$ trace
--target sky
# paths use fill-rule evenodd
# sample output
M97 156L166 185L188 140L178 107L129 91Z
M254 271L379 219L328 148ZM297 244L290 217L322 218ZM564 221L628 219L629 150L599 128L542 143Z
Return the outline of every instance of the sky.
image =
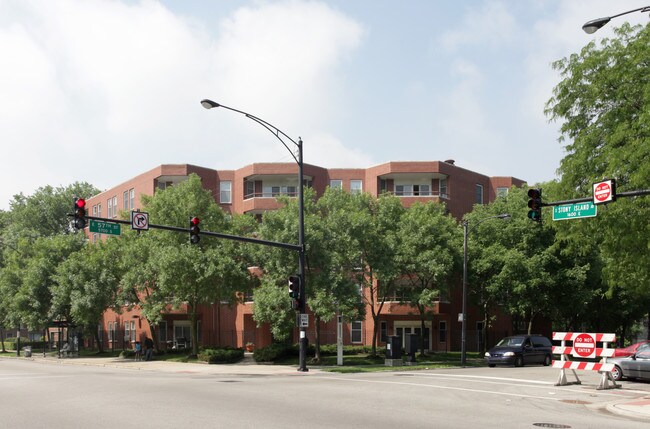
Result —
M457 165L490 176L513 176L533 184L557 178L556 171L566 152L558 141L560 124L545 116L544 107L561 78L551 63L577 52L589 42L613 36L612 29L626 22L647 24L648 14L634 13L615 19L592 36L580 30L585 21L646 6L648 0L478 0L456 1L416 0L239 0L0 0L0 179L0 210L8 210L14 194L30 195L43 186L63 187L85 181L104 191L161 164L190 164L229 171L257 162L294 162L288 150L268 131L244 116L224 109L203 110L199 101L206 98L264 119L297 141L303 139L304 162L328 168L365 168L391 161L430 161L454 159Z

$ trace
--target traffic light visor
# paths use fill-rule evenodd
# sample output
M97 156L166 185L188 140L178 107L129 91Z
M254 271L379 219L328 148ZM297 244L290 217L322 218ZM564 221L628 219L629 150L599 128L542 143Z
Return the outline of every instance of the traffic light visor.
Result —
M528 197L534 199L540 199L541 197L541 191L538 189L532 188L528 190Z

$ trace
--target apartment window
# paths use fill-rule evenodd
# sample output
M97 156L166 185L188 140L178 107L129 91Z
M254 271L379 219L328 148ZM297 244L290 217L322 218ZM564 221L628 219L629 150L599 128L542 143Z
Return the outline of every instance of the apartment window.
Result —
M335 189L342 189L342 180L334 179L336 180L330 180L330 188Z
M103 342L103 328L102 324L98 324L98 329L97 334L98 336L98 340L100 343Z
M441 198L447 198L447 179L442 179L442 177L439 181L439 194Z
M93 233L92 236L92 243L97 243L98 239L98 235L97 233Z
M158 339L161 344L163 344L167 342L168 341L167 337L167 322L165 321L160 321L158 324Z
M427 185L413 185L413 195L416 196L429 196L430 194L430 185L426 184Z
M380 324L380 342L387 342L387 336L388 338L387 331L387 322L385 321L381 321Z
M354 194L361 193L362 191L362 180L351 180L350 183L350 192Z
M245 194L244 198L250 198L255 197L255 182L253 181L245 181Z
M115 197L110 198L107 200L108 210L108 218L116 218L117 216L117 196L113 196Z
M165 190L167 187L171 187L173 184L173 182L169 181L165 182L158 182L158 188L161 190Z
M230 181L224 181L220 182L220 203L224 204L228 204L232 203L232 182Z
M131 328L130 330L131 323L128 321L127 320L124 324L124 341L127 342L131 340Z
M92 210L93 216L97 217L98 205L93 205L93 209Z
M412 186L410 185L396 185L395 188L395 195L400 196L410 196L412 193Z
M447 322L445 321L440 321L439 324L439 343L446 343L447 335Z
M497 198L502 197L504 197L508 195L509 189L508 187L497 187L496 194Z
M379 179L379 192L380 194L386 192L387 190L387 181L384 179Z
M362 341L362 322L360 321L353 321L351 324L351 342L354 343L361 343Z
M476 187L476 201L474 201L478 204L483 204L483 186L479 184L477 184Z
M276 197L282 195L295 196L297 193L297 186L264 186L263 189L263 197Z
M123 204L124 210L130 210L134 209L134 196L135 194L134 189L126 190L123 194Z
M97 215L98 217L102 217L102 210L101 203L99 204L97 204Z
M108 340L109 342L113 342L115 339L115 326L116 322L108 322Z

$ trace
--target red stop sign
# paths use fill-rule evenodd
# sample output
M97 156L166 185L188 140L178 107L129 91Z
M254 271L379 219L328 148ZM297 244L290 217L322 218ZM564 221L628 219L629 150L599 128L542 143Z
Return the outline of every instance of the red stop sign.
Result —
M596 349L596 345L594 337L590 335L585 333L581 333L574 339L573 344L573 355L577 357L588 358L595 356Z

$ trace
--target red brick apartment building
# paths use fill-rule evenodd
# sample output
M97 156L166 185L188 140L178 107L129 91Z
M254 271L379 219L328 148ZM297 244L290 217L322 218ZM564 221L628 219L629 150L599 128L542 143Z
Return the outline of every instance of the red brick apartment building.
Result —
M329 185L351 192L368 192L374 196L388 191L401 198L406 207L417 201L439 201L445 203L450 213L459 220L475 203L486 204L507 193L510 187L523 185L524 181L511 177L491 177L459 167L451 160L445 161L391 162L367 168L341 169L328 169L312 165L304 165L305 182L321 196ZM246 213L254 215L279 208L279 204L274 197L280 194L296 195L298 183L298 166L294 163L255 163L236 170L217 170L191 165L161 165L88 199L87 206L89 215L107 218L116 218L121 210L131 211L141 207L140 197L183 181L193 172L201 177L204 188L211 190L216 201L225 212L241 214ZM258 346L269 345L271 338L268 327L257 327L252 315L252 301L232 306L217 303L200 309L199 338L201 345L215 345L243 347L250 342ZM433 322L427 322L425 333L425 349L436 351L459 350L461 339L458 315L461 311L461 287L456 287L448 299L436 303ZM119 349L130 346L131 342L150 336L150 327L136 309L119 314L109 309L104 314L99 328L104 347ZM415 310L394 300L385 305L381 316L379 345L385 345L386 335L401 335L420 332L420 323ZM164 321L154 327L162 348L182 345L189 337L189 321L183 310L166 313ZM344 327L344 343L349 344L372 344L373 318L368 317L364 320L346 323ZM482 322L477 311L468 309L467 351L482 350ZM493 342L500 337L511 332L510 318L501 317L488 332L488 341ZM326 344L336 342L336 325L332 322L321 327L322 342ZM307 334L310 341L314 341L315 331L312 318Z

